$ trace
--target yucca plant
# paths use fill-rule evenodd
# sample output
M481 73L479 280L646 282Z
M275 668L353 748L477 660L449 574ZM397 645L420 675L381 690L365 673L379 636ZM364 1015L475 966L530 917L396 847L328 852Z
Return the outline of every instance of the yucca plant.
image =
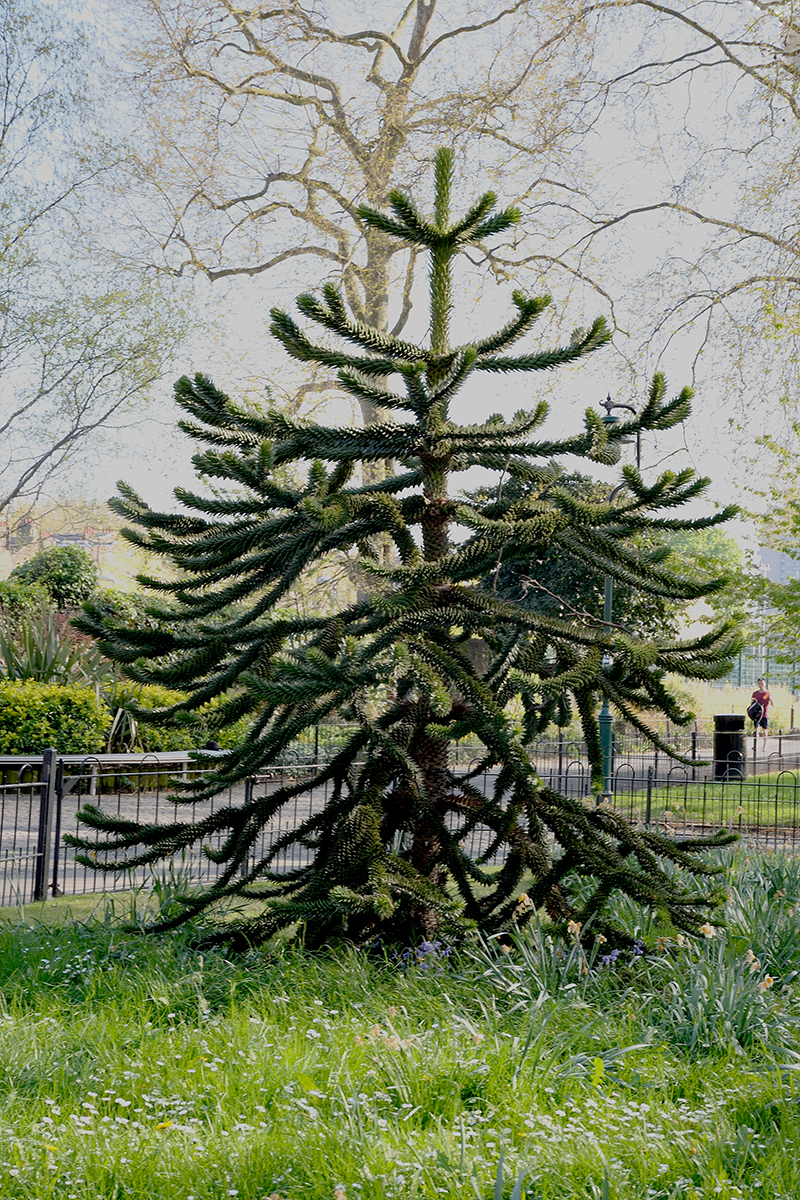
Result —
M33 680L38 682L64 684L77 683L102 684L114 674L116 668L102 654L96 645L73 643L65 634L52 610L44 606L38 612L21 617L12 628L0 621L0 677L9 680Z
M598 789L602 779L596 708L603 696L660 746L641 712L655 709L679 724L691 719L664 685L668 670L704 680L724 674L739 640L730 624L688 641L637 637L616 626L534 612L482 586L492 569L553 548L648 594L690 600L725 582L677 575L665 563L667 547L641 551L642 536L716 524L728 511L703 520L675 514L707 486L690 471L665 472L648 484L632 466L623 470L624 493L615 504L582 497L559 485L558 454L614 464L624 441L638 431L665 429L688 417L691 391L668 400L663 376L656 376L639 415L610 429L589 409L581 431L555 439L537 434L548 405L463 425L457 420L455 398L471 379L555 369L598 351L611 336L602 317L574 333L567 346L509 354L512 344L529 334L550 300L513 292L513 313L500 330L457 347L450 344L454 261L460 253L519 223L517 208L497 212L494 193L485 193L459 219L451 217L452 154L444 149L436 156L435 213L426 218L408 195L392 192L390 214L359 208L361 222L430 256L430 343L416 345L358 322L333 284L298 300L299 312L327 334L318 344L286 313L273 309L271 330L294 359L338 369L341 388L375 406L378 422L365 428L336 428L238 406L201 374L176 384L184 431L199 444L195 467L217 485L213 496L176 488L182 511L157 514L125 484L111 506L130 523L124 536L170 564L168 578L140 577L166 604L149 606L161 629L130 629L89 606L79 624L132 679L188 690L192 696L162 713L164 719L221 697L215 718L221 725L247 716L253 724L242 744L176 799L178 822L146 826L86 808L87 836L71 839L91 865L114 871L157 861L198 843L221 865L217 883L181 901L181 911L159 927L180 923L232 894L260 901L253 916L220 929L219 937L258 940L295 925L310 945L345 936L363 944L385 936L408 944L443 927L498 929L511 919L524 878L533 911L544 905L555 919L611 932L605 904L617 890L656 908L690 931L705 922L712 895L661 869L662 858L703 873L702 842L673 839L633 827L612 811L560 795L540 781L524 747L555 718L566 724L573 705L580 716ZM353 726L333 760L302 780L194 820L187 807L277 763L293 739L334 716ZM281 602L305 573L334 555L350 555L363 582L357 599L316 616L293 615ZM264 850L262 832L298 795L326 786L327 805ZM453 490L453 476L477 465L525 484L473 504ZM312 852L310 864L287 875L275 871L275 857L294 841ZM488 831L484 862L502 853L500 871L471 860L463 844L478 827ZM450 747L466 737L482 747L479 762L461 770L451 766ZM508 715L513 700L521 706L520 722ZM290 482L302 467L306 482Z
M128 707L118 706L115 710L107 735L106 746L106 751L110 753L114 751L129 753L140 752L144 749L140 731L140 725L135 715Z

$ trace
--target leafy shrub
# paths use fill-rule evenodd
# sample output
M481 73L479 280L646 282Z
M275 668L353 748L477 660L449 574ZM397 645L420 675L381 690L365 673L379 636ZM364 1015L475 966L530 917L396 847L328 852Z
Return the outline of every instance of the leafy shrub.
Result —
M0 582L0 628L11 634L17 630L22 620L35 616L50 605L50 596L46 588L40 583L33 582L27 583L19 579L10 578Z
M0 681L0 754L40 754L47 747L55 747L60 753L88 753L103 751L111 715L107 707L90 686L64 685L31 681Z
M128 628L154 628L160 623L146 612L146 605L152 602L152 598L140 592L126 592L112 588L104 588L94 592L91 598L91 610L101 617L111 617L116 625L123 625Z
M13 569L10 577L26 584L39 583L44 587L59 610L78 607L94 593L98 580L98 570L87 551L78 546L62 546L40 551L28 561Z

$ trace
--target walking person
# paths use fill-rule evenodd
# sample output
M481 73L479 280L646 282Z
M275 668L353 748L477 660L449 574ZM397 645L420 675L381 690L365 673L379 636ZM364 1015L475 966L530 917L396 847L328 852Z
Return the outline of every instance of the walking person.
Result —
M759 677L757 681L757 687L752 694L751 703L747 711L754 724L754 735L756 735L760 727L762 739L762 749L766 749L766 744L768 724L768 710L772 702L770 693L767 688L763 677Z

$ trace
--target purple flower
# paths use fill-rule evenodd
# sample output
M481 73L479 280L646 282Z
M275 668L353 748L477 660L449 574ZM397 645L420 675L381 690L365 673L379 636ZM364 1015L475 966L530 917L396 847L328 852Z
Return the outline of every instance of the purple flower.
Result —
M394 956L401 968L407 968L413 964L422 972L433 970L438 974L442 972L442 962L448 958L452 952L451 947L442 941L424 939L417 948L407 948L401 953Z

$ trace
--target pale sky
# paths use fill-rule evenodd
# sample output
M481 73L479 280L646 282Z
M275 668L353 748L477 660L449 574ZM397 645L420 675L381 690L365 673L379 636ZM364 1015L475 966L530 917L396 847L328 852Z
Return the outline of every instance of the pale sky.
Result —
M720 381L712 353L695 363L702 329L689 328L681 335L647 350L640 345L640 313L644 305L656 312L672 302L668 276L663 294L630 288L633 277L659 265L666 257L690 261L699 253L705 235L700 226L685 222L667 227L660 214L628 221L598 239L598 254L605 256L607 277L613 278L612 290L622 331L615 336L615 344L578 365L542 378L487 378L484 374L460 394L456 415L466 421L480 420L494 410L509 416L519 408L531 407L544 393L552 402L546 433L574 433L587 405L597 405L610 392L612 399L635 405L642 402L646 380L656 368L664 370L674 393L697 372L698 393L692 418L683 428L643 439L643 468L679 468L688 464L711 477L710 502L723 505L739 498L738 482L748 477L741 438L730 428L731 414L748 409L748 438L772 428L769 396L733 395ZM172 488L194 483L186 441L176 429L170 395L172 379L182 372L200 370L212 376L218 386L238 396L246 387L253 395L261 391L258 377L277 383L298 375L270 342L267 325L270 304L290 305L293 293L314 285L316 274L311 259L283 278L210 286L202 277L195 282L196 299L207 310L208 329L194 339L157 391L160 398L138 430L127 434L121 456L97 455L90 476L84 473L83 484L100 497L113 493L116 478L124 477L135 486L152 506L171 506ZM637 141L610 107L594 126L587 142L608 196L627 208L659 199L672 181L664 176L664 158L676 153L687 122L709 121L709 126L723 116L728 97L702 91L702 81L687 82L682 102L680 90L674 93L675 112L640 119ZM466 302L467 316L457 321L454 337L469 341L471 333L504 323L510 308L511 283L500 288L469 271L455 294ZM608 308L590 288L573 290L568 321L587 320ZM732 189L723 174L711 172L701 193L702 200L724 210ZM616 45L616 60L622 66L638 61L638 31ZM424 336L424 281L406 336ZM554 270L548 282L558 312L565 276ZM501 181L490 181L498 188L502 205L516 199L512 180L506 193ZM321 418L339 422L349 418L341 403ZM470 194L488 186L477 174L470 179ZM593 467L592 472L614 483L616 472ZM741 523L729 525L731 536L746 536ZM553 344L555 336L543 329L542 343ZM91 20L97 7L92 3L82 11ZM394 13L398 5L377 5ZM609 277L608 248L613 247Z

